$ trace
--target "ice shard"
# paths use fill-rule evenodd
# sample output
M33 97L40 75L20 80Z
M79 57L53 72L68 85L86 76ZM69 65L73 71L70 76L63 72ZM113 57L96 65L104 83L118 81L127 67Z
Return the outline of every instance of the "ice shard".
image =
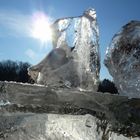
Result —
M96 17L96 13L94 9L89 9L81 16L64 18L56 20L52 26L53 34L53 39L52 41L54 49L52 51L44 60L37 65L30 68L29 70L29 74L33 76L33 72L37 74L36 79L40 79L38 83L41 83L47 85L51 85L60 86L60 83L65 86L72 87L78 87L84 89L93 90L97 90L98 83L99 79L100 64L99 51L99 43L98 45L99 37L99 33L97 21ZM60 65L55 66L53 69L51 65L55 65L55 63L59 63ZM62 53L64 55L64 59L60 60L61 56ZM53 61L51 60L56 57L58 58ZM39 78L38 75L41 75L42 78ZM61 63L61 61L63 61L66 63ZM57 57L58 55L58 51L59 53L59 57Z
M130 96L128 97L140 98L140 21L132 21L122 27L122 29L114 36L112 41L111 44L107 50L106 55L105 61L104 61L111 75L113 76L114 80L115 83L118 89L120 94L123 95Z

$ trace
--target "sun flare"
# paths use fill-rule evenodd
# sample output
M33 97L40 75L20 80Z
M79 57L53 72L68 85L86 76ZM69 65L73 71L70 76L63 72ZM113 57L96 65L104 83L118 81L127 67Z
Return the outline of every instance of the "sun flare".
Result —
M33 15L32 27L31 31L31 35L32 37L41 41L41 43L46 43L51 40L52 35L52 31L51 31L49 18L44 14L40 12L36 13Z

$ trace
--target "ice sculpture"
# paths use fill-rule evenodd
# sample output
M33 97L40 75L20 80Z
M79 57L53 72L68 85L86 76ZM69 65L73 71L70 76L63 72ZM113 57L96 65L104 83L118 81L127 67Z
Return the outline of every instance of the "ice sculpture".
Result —
M99 46L98 42L99 38L99 34L97 22L96 17L96 13L94 9L90 9L86 11L85 11L83 15L82 16L65 18L59 19L52 25L53 35L53 41L52 39L54 49L52 51L44 60L35 66L29 68L29 74L37 83L46 84L44 85L58 86L77 87L90 90L97 90L98 83L99 79L100 61L99 54ZM61 53L64 57L62 59ZM61 61L64 61L65 63L61 63ZM59 66L58 64L54 63L59 63Z
M122 27L121 31L116 34L113 39L109 48L107 49L105 61L104 61L111 75L113 76L114 80L115 83L118 88L120 94L123 95L130 96L128 97L140 98L140 21L132 21Z

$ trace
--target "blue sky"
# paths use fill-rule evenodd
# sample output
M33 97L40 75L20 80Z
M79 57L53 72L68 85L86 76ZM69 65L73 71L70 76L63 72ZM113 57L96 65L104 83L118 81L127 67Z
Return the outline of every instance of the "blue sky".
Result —
M82 15L83 11L91 7L96 9L99 26L100 32L100 41L101 63L101 79L107 78L111 78L107 70L103 64L103 60L105 55L105 51L111 40L114 34L119 31L122 26L131 20L140 20L140 0L0 0L0 61L8 59L22 61L27 61L32 64L37 64L47 53L51 48L50 43L43 45L40 42L40 41L30 36L27 30L30 24L30 19L33 14L38 11L42 11L43 12L54 21L59 18L63 17L76 16Z

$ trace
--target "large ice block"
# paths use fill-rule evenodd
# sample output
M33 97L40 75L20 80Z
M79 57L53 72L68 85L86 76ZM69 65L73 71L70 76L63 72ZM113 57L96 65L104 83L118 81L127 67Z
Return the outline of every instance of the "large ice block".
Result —
M115 83L118 88L120 94L123 95L136 98L140 98L140 21L132 21L130 22L124 26L122 28L114 37L109 48L108 48L106 53L105 64L107 67L111 75L113 76L114 80Z
M35 75L37 83L41 83L41 84L58 86L62 85L70 87L77 87L90 90L97 90L98 83L99 79L100 64L99 51L99 33L97 21L96 17L96 13L94 9L90 9L86 11L85 11L83 15L82 16L65 18L60 19L56 20L52 26L53 35L52 39L54 49L52 51L44 60L37 65L30 68L29 70L29 74L33 76L32 72L36 73ZM64 61L59 59L61 56L60 52L65 56L65 63L61 63L61 61ZM52 63L56 63L56 60L60 65L55 66L55 68L52 68ZM55 61L52 61L56 56L57 58ZM59 57L57 57L57 56L59 52Z

